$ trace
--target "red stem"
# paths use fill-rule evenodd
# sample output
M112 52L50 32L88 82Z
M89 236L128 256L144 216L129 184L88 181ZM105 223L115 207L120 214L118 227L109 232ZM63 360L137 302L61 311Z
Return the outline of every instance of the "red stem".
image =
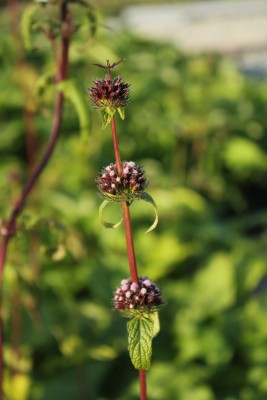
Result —
M129 207L126 201L123 201L121 204L124 224L124 229L125 233L127 250L129 265L130 273L132 281L138 283L139 281L135 254L134 245L129 208ZM120 175L122 171L122 167L120 155L118 143L117 136L115 120L114 115L111 120L111 126L115 157L118 170L118 172ZM147 400L146 393L146 370L139 370L140 399L141 400Z
M128 256L130 272L132 280L132 281L137 283L139 282L138 277L136 261L133 238L131 223L129 208L125 200L121 203L122 209L123 217L126 242Z
M140 391L140 400L145 400L147 399L146 392L146 371L144 370L139 370L139 375Z
M121 204L123 217L126 242L129 265L132 281L138 283L138 277L136 261L134 246L132 230L131 223L129 208L127 202L123 201ZM114 115L111 120L111 124L112 134L116 163L118 170L118 174L121 175L122 171L122 167L119 148L118 144L116 128L115 120Z
M60 133L61 121L64 97L62 92L58 91L56 96L54 112L54 117L50 135L45 151L39 163L36 167L25 186L19 198L15 204L8 220L2 230L3 239L0 248L0 302L1 304L2 292L2 288L3 272L6 259L9 241L15 232L16 226L16 220L22 211L26 201L27 197L33 188L52 155ZM60 62L56 79L57 83L66 79L68 74L68 52L72 26L71 25L71 16L68 10L66 1L61 4L61 16L62 32ZM3 386L3 338L2 315L0 315L0 400L2 400Z
M122 165L121 161L120 154L117 137L116 126L115 122L115 118L114 115L111 119L111 123L112 135L114 150L115 155L116 163L118 170L118 174L121 175L122 171Z

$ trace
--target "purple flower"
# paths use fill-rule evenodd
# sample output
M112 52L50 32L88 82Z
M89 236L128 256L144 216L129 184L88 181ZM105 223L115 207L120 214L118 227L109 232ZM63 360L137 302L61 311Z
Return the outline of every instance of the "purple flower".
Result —
M125 107L129 101L130 95L129 84L123 82L121 75L113 79L107 74L104 79L97 79L93 80L95 86L88 89L92 101L95 108L99 109L106 108L111 108L115 109Z
M119 202L124 201L130 202L136 198L140 198L144 191L147 185L145 175L143 169L132 161L124 161L122 164L122 172L120 176L116 164L111 164L106 167L101 171L100 175L97 179L98 188L101 195L110 200Z
M113 301L114 301L114 307L119 310L125 313L127 315L128 310L136 310L139 312L146 312L144 313L155 312L163 303L160 291L157 285L146 277L140 277L138 283L134 282L133 283L131 279L123 280L122 279L120 287L116 289Z

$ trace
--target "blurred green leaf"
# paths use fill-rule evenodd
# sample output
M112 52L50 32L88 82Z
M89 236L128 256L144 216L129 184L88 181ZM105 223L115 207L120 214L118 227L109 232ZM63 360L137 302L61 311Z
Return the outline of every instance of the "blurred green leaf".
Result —
M40 7L36 4L29 4L24 10L22 15L21 22L21 32L22 38L25 48L29 51L33 49L32 40L32 30L33 18L36 12L39 8Z
M246 177L258 172L266 172L267 168L267 158L265 152L254 142L250 140L243 138L236 137L228 141L223 156L225 160L226 166L235 173L240 176Z
M90 131L89 113L85 103L84 97L81 94L81 92L76 84L73 80L65 80L58 84L59 89L62 90L67 99L71 102L75 109L77 113L79 119L81 136L83 140L86 140Z

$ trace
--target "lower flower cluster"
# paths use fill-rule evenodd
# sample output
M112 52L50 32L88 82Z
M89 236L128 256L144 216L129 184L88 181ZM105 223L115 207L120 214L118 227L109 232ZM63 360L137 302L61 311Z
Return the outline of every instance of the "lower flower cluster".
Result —
M120 287L116 291L114 297L114 308L124 312L137 310L143 312L149 313L150 312L155 312L163 303L161 296L160 290L156 284L147 277L140 277L138 283L134 282L130 279L122 279Z

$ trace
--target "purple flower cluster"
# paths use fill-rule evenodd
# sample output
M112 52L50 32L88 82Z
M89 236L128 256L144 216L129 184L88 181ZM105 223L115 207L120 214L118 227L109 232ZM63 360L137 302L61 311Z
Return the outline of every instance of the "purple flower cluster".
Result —
M102 195L110 200L121 202L122 201L127 201L129 202L136 198L140 198L140 197L144 191L147 184L143 169L135 163L131 161L124 161L122 164L122 170L121 174L118 173L117 164L111 164L106 167L102 170L100 175L97 179L98 188L101 195Z
M95 86L88 89L90 95L93 103L95 107L99 109L108 107L111 108L118 108L125 107L129 100L130 96L129 84L123 82L122 77L118 76L112 80L108 75L103 79L94 79Z
M123 311L131 311L135 310L147 312L155 312L163 303L161 296L160 291L157 285L147 277L140 277L138 283L134 282L130 279L122 279L120 287L116 291L114 297L114 305L116 309Z

